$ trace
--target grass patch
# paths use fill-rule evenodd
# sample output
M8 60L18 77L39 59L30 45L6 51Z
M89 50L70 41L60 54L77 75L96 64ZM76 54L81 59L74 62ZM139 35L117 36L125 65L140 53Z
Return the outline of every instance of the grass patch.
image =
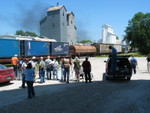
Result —
M130 56L134 55L136 57L146 57L148 55L144 55L138 52L134 52L132 53L128 53L118 54L121 55L130 55Z
M12 64L2 64L5 65L7 67L12 67Z
M147 55L144 55L138 52L135 52L131 53L126 53L118 54L118 56L123 55L124 56L125 55L130 56L135 55L135 57L147 57ZM100 55L96 57L108 57L110 55L106 54L108 55Z

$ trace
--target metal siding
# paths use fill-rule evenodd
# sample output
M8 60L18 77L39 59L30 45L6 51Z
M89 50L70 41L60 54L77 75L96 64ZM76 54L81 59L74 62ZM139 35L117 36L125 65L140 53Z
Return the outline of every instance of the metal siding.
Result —
M51 42L51 54L52 56L61 55L68 55L69 51L69 43L65 42Z
M50 43L46 42L41 41L43 42L39 41L25 41L25 56L42 56L49 55L49 44Z
M110 45L106 44L100 44L100 52L101 54L106 53L111 53L111 50L109 48Z
M98 43L100 44L96 44L94 45L97 49L98 54L106 54L111 53L111 50L109 48L110 45L114 47L115 49L116 47L117 52L122 52L122 45L120 44L104 44Z
M121 44L117 44L113 46L115 47L113 48L117 48L116 49L118 53L122 52L122 45Z
M0 57L2 58L6 58L14 56L16 53L19 57L20 54L19 47L19 41L17 40L1 39L0 40Z

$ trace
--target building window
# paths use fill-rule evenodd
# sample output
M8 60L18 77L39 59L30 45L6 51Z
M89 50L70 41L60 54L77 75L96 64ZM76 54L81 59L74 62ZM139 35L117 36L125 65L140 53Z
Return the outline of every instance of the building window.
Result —
M53 18L55 16L55 12L53 12L52 15Z
M63 22L63 27L65 25Z
M64 13L63 11L63 15L64 17Z
M54 28L55 24L55 23L53 23L52 25Z

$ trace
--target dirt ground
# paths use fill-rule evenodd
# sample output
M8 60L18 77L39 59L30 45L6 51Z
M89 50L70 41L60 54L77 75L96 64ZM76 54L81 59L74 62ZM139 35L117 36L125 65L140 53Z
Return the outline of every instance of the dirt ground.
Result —
M27 99L27 88L23 89L19 89L21 82L16 80L11 82L10 84L0 84L0 113L149 113L150 109L150 73L147 73L147 69L146 58L142 57L143 58L137 58L138 62L137 70L137 74L133 74L130 81L124 80L123 79L119 80L112 80L106 81L104 75L105 69L105 65L104 60L107 60L107 58L91 58L89 59L92 65L92 70L93 76L92 83L86 83L82 78L79 83L73 80L75 79L74 75L71 75L70 83L68 84L53 80L47 81L43 84L35 83L35 87L36 97L31 99ZM82 62L85 59L81 59Z

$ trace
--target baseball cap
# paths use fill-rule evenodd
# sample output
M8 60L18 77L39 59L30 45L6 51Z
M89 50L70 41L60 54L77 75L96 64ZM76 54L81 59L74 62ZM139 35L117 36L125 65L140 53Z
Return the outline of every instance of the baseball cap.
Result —
M13 55L16 57L17 57L17 54Z
M35 59L37 57L33 56L32 59Z

